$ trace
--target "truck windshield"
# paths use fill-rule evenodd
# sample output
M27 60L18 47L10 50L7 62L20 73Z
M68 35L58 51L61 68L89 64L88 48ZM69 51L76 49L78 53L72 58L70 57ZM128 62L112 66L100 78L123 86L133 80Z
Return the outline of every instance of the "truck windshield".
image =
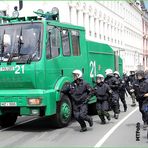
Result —
M26 24L20 24L8 25L0 26L0 61L3 62L10 62L14 61L19 62L24 62L29 60L30 61L39 60L41 55L41 24L39 23L30 23Z

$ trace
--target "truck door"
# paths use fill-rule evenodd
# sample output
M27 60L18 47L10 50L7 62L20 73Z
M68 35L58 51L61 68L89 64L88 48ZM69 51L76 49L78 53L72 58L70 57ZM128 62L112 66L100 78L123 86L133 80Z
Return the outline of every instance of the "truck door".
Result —
M65 61L64 65L65 69L65 73L69 73L70 77L71 75L71 74L74 69L78 69L82 70L84 65L82 61L82 53L80 49L80 35L78 30L62 29L61 33L62 43L62 52L63 60Z
M86 65L87 58L83 57L88 55L83 53L86 52L85 40L82 39L80 35L81 35L79 30L74 29L70 29L65 27L49 26L48 36L49 36L47 40L48 40L46 52L46 73L47 71L46 78L47 76L53 79L50 80L50 83L53 82L54 85L59 78L65 76L72 78L72 71L75 69L79 69L83 71L83 73L85 72L85 68L87 64Z

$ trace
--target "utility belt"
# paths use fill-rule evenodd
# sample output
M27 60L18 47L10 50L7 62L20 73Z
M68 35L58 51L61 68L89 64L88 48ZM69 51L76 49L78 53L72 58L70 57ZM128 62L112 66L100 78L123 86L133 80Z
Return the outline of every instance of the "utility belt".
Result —
M82 98L80 97L79 99L75 97L72 97L72 99L75 105L80 105L86 103L87 103L87 99Z
M72 99L76 102L85 102L85 99L86 101L89 95L86 93L82 93L84 94L73 94L71 95Z
M141 109L143 112L148 112L148 100L147 102L143 102Z
M73 100L74 104L77 105L87 104L87 101L77 101Z
M101 95L97 96L97 101L107 101L108 97L104 95Z
M112 100L111 103L113 105L118 105L118 100Z

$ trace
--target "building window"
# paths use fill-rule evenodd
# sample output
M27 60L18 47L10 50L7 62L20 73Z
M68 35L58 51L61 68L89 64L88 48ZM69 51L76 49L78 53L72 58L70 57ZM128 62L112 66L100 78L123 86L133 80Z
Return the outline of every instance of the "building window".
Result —
M69 12L70 24L71 22L72 17L71 19L71 15L72 11L71 13L72 9L73 8L69 7Z
M97 37L96 26L97 20L98 19L94 18L94 35L95 39Z
M75 56L79 56L80 54L80 48L79 35L79 31L76 31L72 30L71 32L72 40L73 54Z
M89 36L91 36L91 16L89 16Z
M61 34L62 38L62 43L63 55L66 56L70 56L70 47L69 34L68 30L62 30Z
M50 26L48 34L49 38L47 44L47 55L46 53L47 58L52 58L56 57L61 53L59 52L60 46L60 33L59 29L54 27L55 26Z
M79 10L76 10L76 22L78 26L79 23Z
M103 22L103 35L105 41L105 22Z
M86 14L84 12L83 14L83 26L86 26L85 21Z

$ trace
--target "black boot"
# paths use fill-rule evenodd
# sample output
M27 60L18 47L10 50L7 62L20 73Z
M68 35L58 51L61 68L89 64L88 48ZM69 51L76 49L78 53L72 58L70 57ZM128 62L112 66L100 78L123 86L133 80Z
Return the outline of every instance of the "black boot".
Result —
M120 115L115 113L114 116L115 119L118 119L119 116Z
M136 106L136 103L134 101L131 105L132 107Z
M106 124L106 120L104 119L105 120L101 120L101 124Z
M148 126L147 122L144 122L143 126L143 130L146 130Z
M87 127L82 127L80 131L80 132L84 132L87 131Z
M110 114L106 111L104 111L104 114L108 120L109 122L111 119Z
M124 106L124 112L128 111L127 110L127 106L125 104Z
M99 115L99 116L101 120L101 124L106 124L106 123L105 119L103 115Z
M90 127L94 126L93 125L93 120L90 116L90 120L88 122Z
M107 116L106 117L108 120L109 122L111 119L110 114Z

